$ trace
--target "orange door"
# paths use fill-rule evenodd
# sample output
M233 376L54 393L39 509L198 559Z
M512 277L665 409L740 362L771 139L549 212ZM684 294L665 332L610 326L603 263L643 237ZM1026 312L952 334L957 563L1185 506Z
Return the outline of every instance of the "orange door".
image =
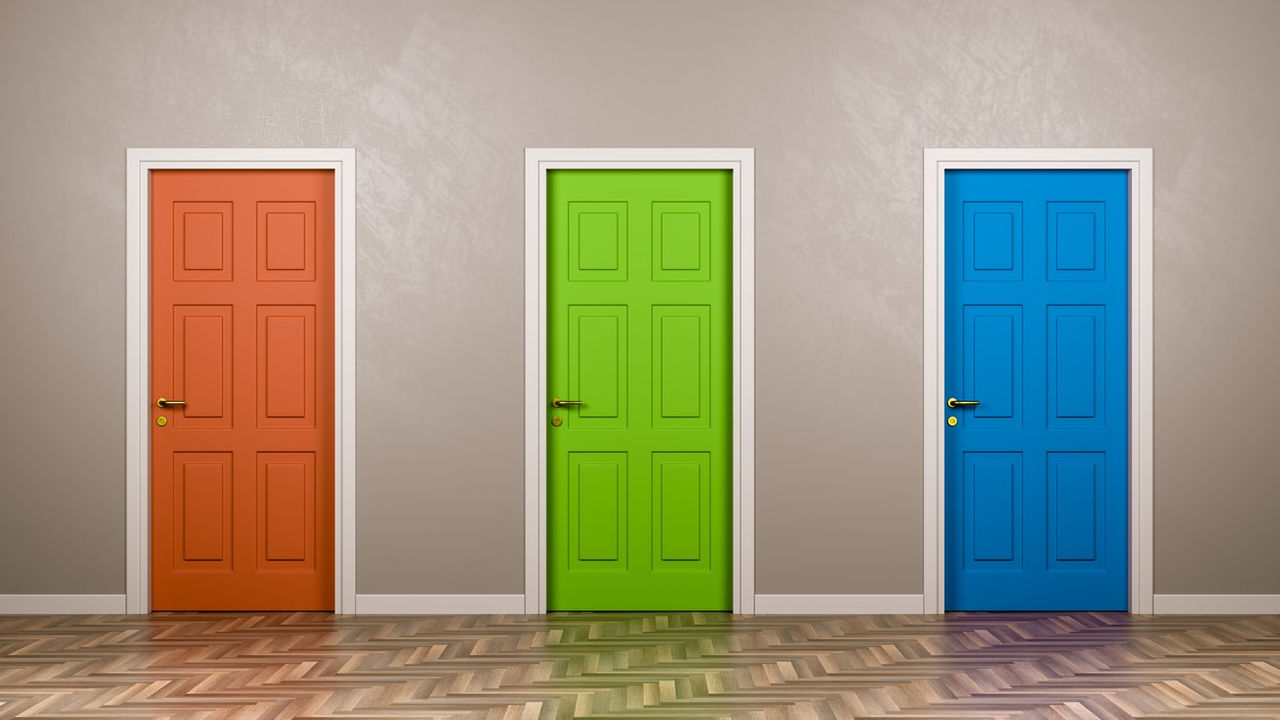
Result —
M313 170L158 170L151 173L152 430L151 485L152 605L154 610L333 610L334 510L333 172ZM160 397L186 405L157 406Z

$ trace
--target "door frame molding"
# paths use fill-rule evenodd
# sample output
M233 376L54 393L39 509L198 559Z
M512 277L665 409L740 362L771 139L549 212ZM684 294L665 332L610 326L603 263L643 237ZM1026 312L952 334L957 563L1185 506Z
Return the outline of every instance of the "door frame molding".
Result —
M126 245L127 270L126 287L126 613L150 613L150 319L150 171L161 169L324 169L334 171L334 261L335 343L334 432L335 614L355 613L355 321L356 280L355 227L355 150L351 148L128 148L126 155L127 214Z
M546 172L550 169L581 168L612 169L730 169L733 176L733 438L733 613L755 612L754 483L754 148L525 148L525 451L524 474L525 571L525 613L546 613L546 363Z
M1153 613L1153 415L1152 272L1153 154L1152 148L925 148L924 153L924 372L923 383L924 610L927 614L944 612L945 534L945 446L944 420L945 360L945 313L944 174L952 169L1122 169L1130 172L1129 284L1128 289L1129 315L1129 612L1144 615Z

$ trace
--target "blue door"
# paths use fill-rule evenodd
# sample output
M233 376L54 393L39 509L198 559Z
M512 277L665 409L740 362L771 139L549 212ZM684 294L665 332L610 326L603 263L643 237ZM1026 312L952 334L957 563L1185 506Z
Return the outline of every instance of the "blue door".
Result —
M1128 214L1129 176L1124 170L952 170L945 174L945 393L947 397L945 436L945 607L949 610L1123 610L1128 608Z

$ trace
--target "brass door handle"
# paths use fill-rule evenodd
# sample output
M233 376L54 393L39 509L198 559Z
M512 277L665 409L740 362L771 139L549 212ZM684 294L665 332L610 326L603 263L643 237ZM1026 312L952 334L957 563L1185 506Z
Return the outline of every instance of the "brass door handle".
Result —
M186 407L186 401L176 400L168 400L163 397L159 397L156 403L158 408L181 407Z
M947 400L947 407L952 408L978 406L981 401L971 400L958 400L953 397Z
M552 408L560 408L570 406L580 406L584 404L583 401L569 400L562 400L556 396L551 403Z

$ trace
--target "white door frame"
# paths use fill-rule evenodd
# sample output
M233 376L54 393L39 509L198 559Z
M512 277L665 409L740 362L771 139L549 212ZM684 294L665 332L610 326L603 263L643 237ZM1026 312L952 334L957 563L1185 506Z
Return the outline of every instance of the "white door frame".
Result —
M335 613L354 613L355 609L355 152L352 148L291 149L259 148L131 148L127 149L126 408L126 612L133 614L150 612L150 295L150 171L161 169L325 169L334 171L335 368L334 411Z
M754 149L693 149L527 148L525 162L525 613L546 613L546 346L546 174L549 169L567 168L730 169L733 175L733 509L733 612L754 613Z
M944 609L945 536L944 487L945 479L944 424L945 357L945 312L944 171L955 169L1122 169L1130 171L1129 198L1129 485L1130 517L1129 608L1133 614L1153 613L1153 477L1152 270L1153 154L1151 148L1017 148L983 149L926 148L924 152L924 389L923 406L924 468L924 612L941 613Z

